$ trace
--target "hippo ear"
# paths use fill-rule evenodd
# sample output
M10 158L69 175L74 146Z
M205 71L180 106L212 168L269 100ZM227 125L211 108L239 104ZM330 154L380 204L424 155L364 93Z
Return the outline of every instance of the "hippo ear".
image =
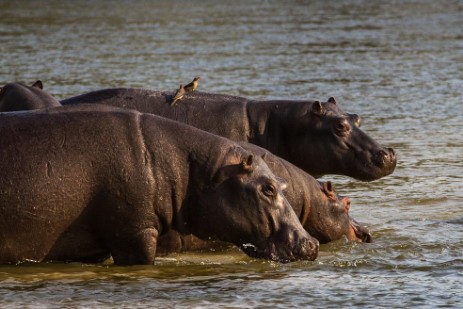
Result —
M327 102L331 103L336 105L337 103L334 97L330 97Z
M253 169L252 165L253 161L253 155L250 155L246 158L242 159L241 163L241 167L243 171L248 172L252 172Z
M332 193L333 195L333 187L331 182L329 181L322 183L322 188L323 192L325 192L329 197Z
M324 184L328 192L333 192L333 187L331 182L329 181L328 181Z
M314 114L321 115L323 112L323 108L321 103L319 102L321 101L316 101L312 104L312 108L311 110Z
M37 80L36 82L32 84L32 87L37 87L35 88L43 89L43 84L41 80Z

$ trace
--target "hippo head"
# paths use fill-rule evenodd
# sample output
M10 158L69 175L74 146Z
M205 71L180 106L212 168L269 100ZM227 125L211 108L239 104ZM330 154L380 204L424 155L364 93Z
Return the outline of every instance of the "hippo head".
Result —
M43 90L43 83L39 80L30 86L27 86L21 83L10 83L0 88L0 112L28 110L51 107L61 106L58 100Z
M201 210L199 215L200 219L196 225L200 231L197 236L210 239L211 235L215 235L217 239L235 244L251 257L269 259L284 262L288 262L296 260L313 260L317 258L319 242L304 230L292 208L282 193L285 183L273 175L264 161L259 157L242 151L245 153L229 155L225 163L220 167L211 184L200 195Z
M346 197L341 197L333 190L331 182L320 182L320 190L314 194L320 195L315 199L319 202L311 204L310 212L302 215L301 221L305 229L322 243L327 243L331 241L337 240L345 236L351 241L366 242L371 242L372 238L367 229L361 226L353 219L349 216L350 200Z
M338 108L335 98L330 97L326 103L314 102L304 112L290 118L289 131L285 135L292 139L298 139L296 146L289 149L294 163L316 177L326 174L337 174L346 175L362 181L372 181L390 174L394 171L397 159L393 149L382 146L360 129L361 122L358 115L345 113Z

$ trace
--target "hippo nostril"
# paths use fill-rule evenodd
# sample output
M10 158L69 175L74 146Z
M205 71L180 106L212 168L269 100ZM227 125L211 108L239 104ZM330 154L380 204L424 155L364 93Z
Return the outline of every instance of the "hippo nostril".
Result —
M385 150L379 150L372 158L375 164L379 166L384 166L384 164L388 161L389 155Z
M383 150L381 150L377 152L378 159L385 161L383 160L387 159L388 155L389 154L385 151Z

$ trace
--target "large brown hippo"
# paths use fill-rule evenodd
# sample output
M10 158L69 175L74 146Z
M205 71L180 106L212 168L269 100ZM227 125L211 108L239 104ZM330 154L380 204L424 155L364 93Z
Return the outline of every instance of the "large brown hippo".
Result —
M61 106L60 102L51 95L44 91L43 90L43 83L38 79L32 86L27 86L21 83L10 83L0 88L0 112L16 111L37 109L51 107Z
M274 155L262 148L252 144L241 142L240 145L247 150L262 157L268 166L276 176L288 180L284 193L306 231L312 236L318 239L320 243L326 243L345 237L350 241L371 242L372 238L368 230L360 225L349 216L350 200L346 197L341 197L334 191L330 182L320 182L294 165ZM171 230L167 235L160 236L157 254L162 255L176 252L218 250L225 248L230 245L215 241L204 241L190 235L183 236Z
M169 106L173 93L143 89L118 88L99 90L60 101L64 105L82 103L96 103L133 109L146 113L151 113L189 124L209 132L229 138L236 141L246 141L267 149L276 155L285 159L317 177L327 174L341 174L365 181L371 181L392 173L396 165L396 156L392 148L386 148L380 145L359 128L360 118L356 115L342 112L332 97L325 103L309 101L263 101L249 100L241 97L197 92L189 93L175 106Z
M15 263L23 261L73 261L98 262L112 255L115 264L153 264L158 236L173 228L182 234L192 234L203 239L214 238L237 245L250 256L286 262L301 259L314 260L318 253L318 242L305 231L288 202L281 192L283 185L271 172L259 155L255 155L231 141L164 118L131 111L81 111L57 107L51 112L37 111L0 114L0 263Z

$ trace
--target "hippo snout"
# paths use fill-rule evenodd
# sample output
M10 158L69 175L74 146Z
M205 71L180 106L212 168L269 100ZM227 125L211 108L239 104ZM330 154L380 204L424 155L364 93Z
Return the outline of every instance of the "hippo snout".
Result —
M296 260L308 260L312 261L316 259L318 255L319 247L319 241L311 236L305 232L306 236L301 238L295 245L293 248L293 259L287 261L290 262ZM283 259L282 262L286 262Z
M392 166L395 168L397 158L395 153L393 149L391 148L385 148L377 151L374 155L372 159L373 163L377 166L382 168L385 167Z
M357 221L352 218L350 218L350 230L347 236L349 240L362 242L366 243L370 243L374 241L371 234L368 229L360 225Z
M267 244L262 248L249 244L243 244L241 247L243 251L251 257L268 259L284 263L300 260L308 260L312 261L317 258L319 249L319 241L311 236L304 229L300 230L281 231L269 239Z

